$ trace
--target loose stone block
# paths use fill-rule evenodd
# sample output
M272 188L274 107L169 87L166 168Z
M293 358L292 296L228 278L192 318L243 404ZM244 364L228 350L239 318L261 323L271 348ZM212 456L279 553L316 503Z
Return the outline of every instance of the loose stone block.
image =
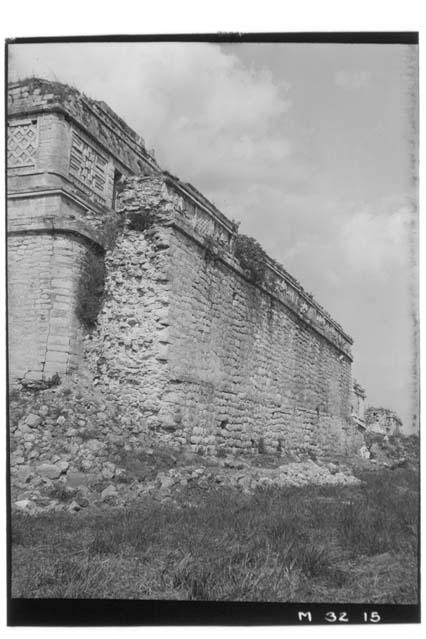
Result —
M55 479L59 478L63 471L58 465L50 464L42 464L37 467L37 472L41 475L47 478L51 479Z

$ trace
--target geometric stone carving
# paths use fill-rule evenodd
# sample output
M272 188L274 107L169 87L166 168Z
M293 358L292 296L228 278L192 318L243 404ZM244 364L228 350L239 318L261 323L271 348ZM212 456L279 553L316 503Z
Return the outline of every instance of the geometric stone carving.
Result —
M92 189L98 193L103 194L106 180L106 170L107 160L77 134L73 131L72 140L70 162L70 173Z
M37 120L22 120L18 122L10 122L8 129L8 168L21 167L30 167L35 166L35 158L38 142Z
M202 235L213 235L214 231L214 223L211 217L206 214L197 208L195 212L194 220L193 221L193 225L196 231Z

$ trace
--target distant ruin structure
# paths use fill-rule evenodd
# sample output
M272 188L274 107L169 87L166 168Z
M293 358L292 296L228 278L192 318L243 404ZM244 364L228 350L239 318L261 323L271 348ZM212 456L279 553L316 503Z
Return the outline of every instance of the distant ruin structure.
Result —
M356 425L360 429L365 430L366 426L365 419L365 412L366 392L364 388L355 380L353 380L352 388L351 401L351 414L352 418Z
M364 394L351 388L352 339L290 274L261 251L257 243L240 235L237 226L192 186L161 170L141 138L105 104L88 98L66 85L35 79L9 85L8 126L8 286L9 377L12 384L80 376L119 405L125 428L150 432L167 441L212 453L222 449L234 452L257 451L260 441L267 452L285 449L314 454L352 449L356 432L350 419L353 413L362 421Z
M389 409L378 407L369 407L366 412L366 425L368 430L375 433L389 436L400 435L402 425L402 421L396 413Z

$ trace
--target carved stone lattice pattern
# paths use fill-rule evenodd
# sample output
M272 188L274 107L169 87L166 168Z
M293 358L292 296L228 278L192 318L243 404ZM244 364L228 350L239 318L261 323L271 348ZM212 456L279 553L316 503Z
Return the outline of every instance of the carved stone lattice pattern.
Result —
M103 194L106 180L105 177L107 160L75 133L73 133L70 162L70 174L76 177L88 186L98 193Z
M10 124L8 130L8 168L21 167L31 167L35 166L35 156L38 143L37 124L37 120L30 120L23 122Z
M210 217L204 214L198 210L196 213L194 220L194 228L202 235L213 235L215 226L214 223Z

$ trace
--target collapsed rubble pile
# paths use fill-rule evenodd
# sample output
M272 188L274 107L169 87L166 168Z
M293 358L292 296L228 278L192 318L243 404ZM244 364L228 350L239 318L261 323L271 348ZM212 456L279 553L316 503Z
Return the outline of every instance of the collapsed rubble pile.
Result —
M258 488L273 487L299 487L307 485L355 485L361 483L348 466L328 461L316 462L310 459L301 460L295 457L278 456L272 461L266 456L259 456L256 460L241 456L200 455L182 446L171 449L160 448L154 438L140 433L139 425L129 423L119 414L115 405L81 384L68 384L37 391L26 389L12 392L9 399L10 455L12 501L13 508L32 514L51 511L77 512L88 507L99 508L130 505L142 497L163 501L173 500L184 490L204 491L217 487L226 487L249 494Z
M368 451L370 461L386 468L411 467L418 467L420 450L419 439L417 435L404 436L398 435L386 435L367 431L365 435L366 448Z
M258 488L314 485L353 485L360 484L360 480L351 475L339 471L332 474L329 469L317 465L313 462L292 463L272 469L254 469L247 466L237 469L240 465L230 460L221 461L223 465L213 466L211 460L207 460L205 466L194 464L159 472L154 479L147 481L132 479L128 482L121 482L119 477L108 481L96 474L61 471L61 475L53 479L46 475L46 469L36 468L34 475L30 473L19 482L15 482L14 486L18 499L13 502L17 509L34 514L47 511L65 511L76 512L89 506L100 508L107 506L126 506L143 496L164 502L174 500L182 489L207 490L216 487L225 487L251 494ZM125 470L115 467L116 472L126 473ZM51 467L56 465L45 465Z

